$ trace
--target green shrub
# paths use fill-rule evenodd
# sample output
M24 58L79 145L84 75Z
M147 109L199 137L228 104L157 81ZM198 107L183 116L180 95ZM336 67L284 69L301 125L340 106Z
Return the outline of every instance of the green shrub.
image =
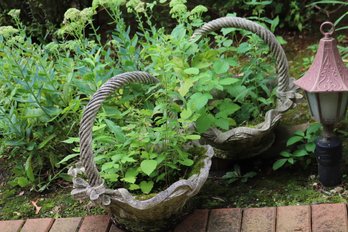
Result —
M59 40L43 45L36 44L27 35L16 10L10 13L18 27L2 28L0 50L0 112L1 150L6 152L6 157L17 161L13 183L22 187L29 186L38 191L43 191L57 178L66 178L66 169L74 163L79 152L77 132L82 109L96 90L109 78L125 71L144 70L160 79L160 85L154 87L134 85L119 92L101 108L94 130L94 148L102 176L113 186L124 185L130 189L148 194L158 182L159 186L169 185L173 177L188 175L186 167L191 167L201 152L187 149L187 143L200 138L192 128L193 123L200 134L210 127L217 127L225 131L235 126L255 124L263 119L263 113L274 107L275 93L272 85L274 78L274 65L268 55L268 48L258 37L245 31L223 30L223 34L213 34L214 43L207 38L198 42L190 39L194 29L203 24L202 15L207 9L203 6L188 8L184 0L169 2L170 15L179 24L168 33L164 28L158 28L151 18L155 3L146 4L140 1L93 1L93 7L82 10L70 9L66 12L64 23L57 33ZM115 22L115 29L107 42L103 45L92 22L98 8L104 9ZM135 16L138 28L136 33L132 33L123 16L124 9ZM274 30L278 23L278 19L256 18ZM95 32L89 37L85 36L88 27Z

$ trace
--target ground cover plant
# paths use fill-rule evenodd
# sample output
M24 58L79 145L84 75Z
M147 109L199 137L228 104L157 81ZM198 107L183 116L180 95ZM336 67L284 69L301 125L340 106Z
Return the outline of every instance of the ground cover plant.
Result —
M55 40L45 43L36 43L20 19L21 11L13 10L7 15L13 26L0 26L0 159L8 164L14 170L7 172L6 178L0 178L0 208L4 210L0 217L7 219L34 216L32 200L43 206L40 216L61 216L80 215L73 207L84 208L78 203L74 204L63 189L66 202L55 196L63 208L55 210L49 192L71 185L66 172L70 166L74 165L79 152L77 132L82 110L96 90L111 77L126 71L142 70L148 72L160 80L159 85L132 85L117 92L103 105L94 127L94 149L99 170L110 187L125 187L136 193L149 194L162 190L177 178L189 176L189 170L203 152L189 150L187 143L196 142L209 127L216 127L224 131L237 126L252 126L263 120L263 114L275 105L275 68L267 47L258 37L247 32L233 29L225 29L199 41L191 39L192 31L203 24L203 17L209 9L203 6L193 6L182 0L146 3L141 1L94 1L90 8L67 10L62 27L54 33ZM238 207L265 206L333 201L346 202L345 183L342 191L332 193L317 186L315 177L307 178L317 172L311 162L303 174L297 165L314 159L309 154L313 147L303 142L313 142L314 135L307 128L307 132L298 132L293 136L281 156L265 162L257 160L232 166L217 178L212 178L203 194L198 196L196 204L201 207L215 207L234 206ZM259 22L273 31L285 24L281 17L266 18L265 11L271 4L265 2L261 4L251 1L255 14L251 19ZM103 10L114 22L105 42L94 22L96 15ZM156 20L156 7L166 7L174 23L169 27L162 27ZM23 210L8 203L8 199L21 199ZM297 61L300 66L312 63L307 53L304 61L301 56ZM285 186L289 171L299 177ZM274 169L282 168L279 179L273 177L272 164ZM136 20L130 25L124 15L132 15ZM223 196L231 188L238 188L235 194ZM345 60L347 46L339 46ZM308 19L294 20L298 27ZM213 194L209 193L209 184L218 190ZM337 27L344 22L345 13L337 22ZM345 43L347 38L341 34L338 42ZM332 3L334 1L318 1L317 5ZM263 198L257 191L266 192L268 197ZM283 198L285 191L295 198ZM278 37L279 41L289 48L284 39ZM251 192L247 197L239 197L246 192ZM303 196L290 189L301 191ZM256 204L249 199L259 199ZM101 213L99 208L91 213ZM299 17L296 12L290 17ZM261 168L257 162L264 162ZM304 51L312 54L312 50Z

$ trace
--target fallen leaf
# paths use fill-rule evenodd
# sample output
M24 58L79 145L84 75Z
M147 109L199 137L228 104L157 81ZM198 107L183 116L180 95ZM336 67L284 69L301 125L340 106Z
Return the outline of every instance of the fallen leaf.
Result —
M40 211L42 207L38 206L37 203L39 200L35 200L37 201L31 201L31 203L35 208L35 214L39 214Z
M24 193L26 192L22 191L17 195L20 196L24 195Z
M21 216L21 213L14 211L13 213L17 216Z

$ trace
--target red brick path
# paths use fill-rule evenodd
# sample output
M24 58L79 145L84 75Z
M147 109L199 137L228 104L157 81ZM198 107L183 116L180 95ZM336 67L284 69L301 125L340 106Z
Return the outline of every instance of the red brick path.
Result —
M240 209L236 208L205 210L197 210L192 214L187 216L172 232L273 232L348 232L347 211L347 204L320 204L309 206L293 206L260 208L254 208ZM0 232L103 232L124 232L111 224L109 216L88 216L84 218L64 218L55 220L50 218L6 221L0 221Z

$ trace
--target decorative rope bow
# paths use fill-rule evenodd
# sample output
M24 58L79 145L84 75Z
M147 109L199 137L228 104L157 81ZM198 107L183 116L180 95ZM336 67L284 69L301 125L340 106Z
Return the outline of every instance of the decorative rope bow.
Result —
M102 184L95 186L90 186L88 182L83 179L79 177L76 177L80 174L84 174L85 170L82 166L78 163L75 168L70 168L68 172L69 175L73 177L73 188L74 188L71 192L72 196L78 199L84 199L89 198L91 201L96 202L105 206L110 205L111 201L111 197L108 194L104 185L104 181Z

